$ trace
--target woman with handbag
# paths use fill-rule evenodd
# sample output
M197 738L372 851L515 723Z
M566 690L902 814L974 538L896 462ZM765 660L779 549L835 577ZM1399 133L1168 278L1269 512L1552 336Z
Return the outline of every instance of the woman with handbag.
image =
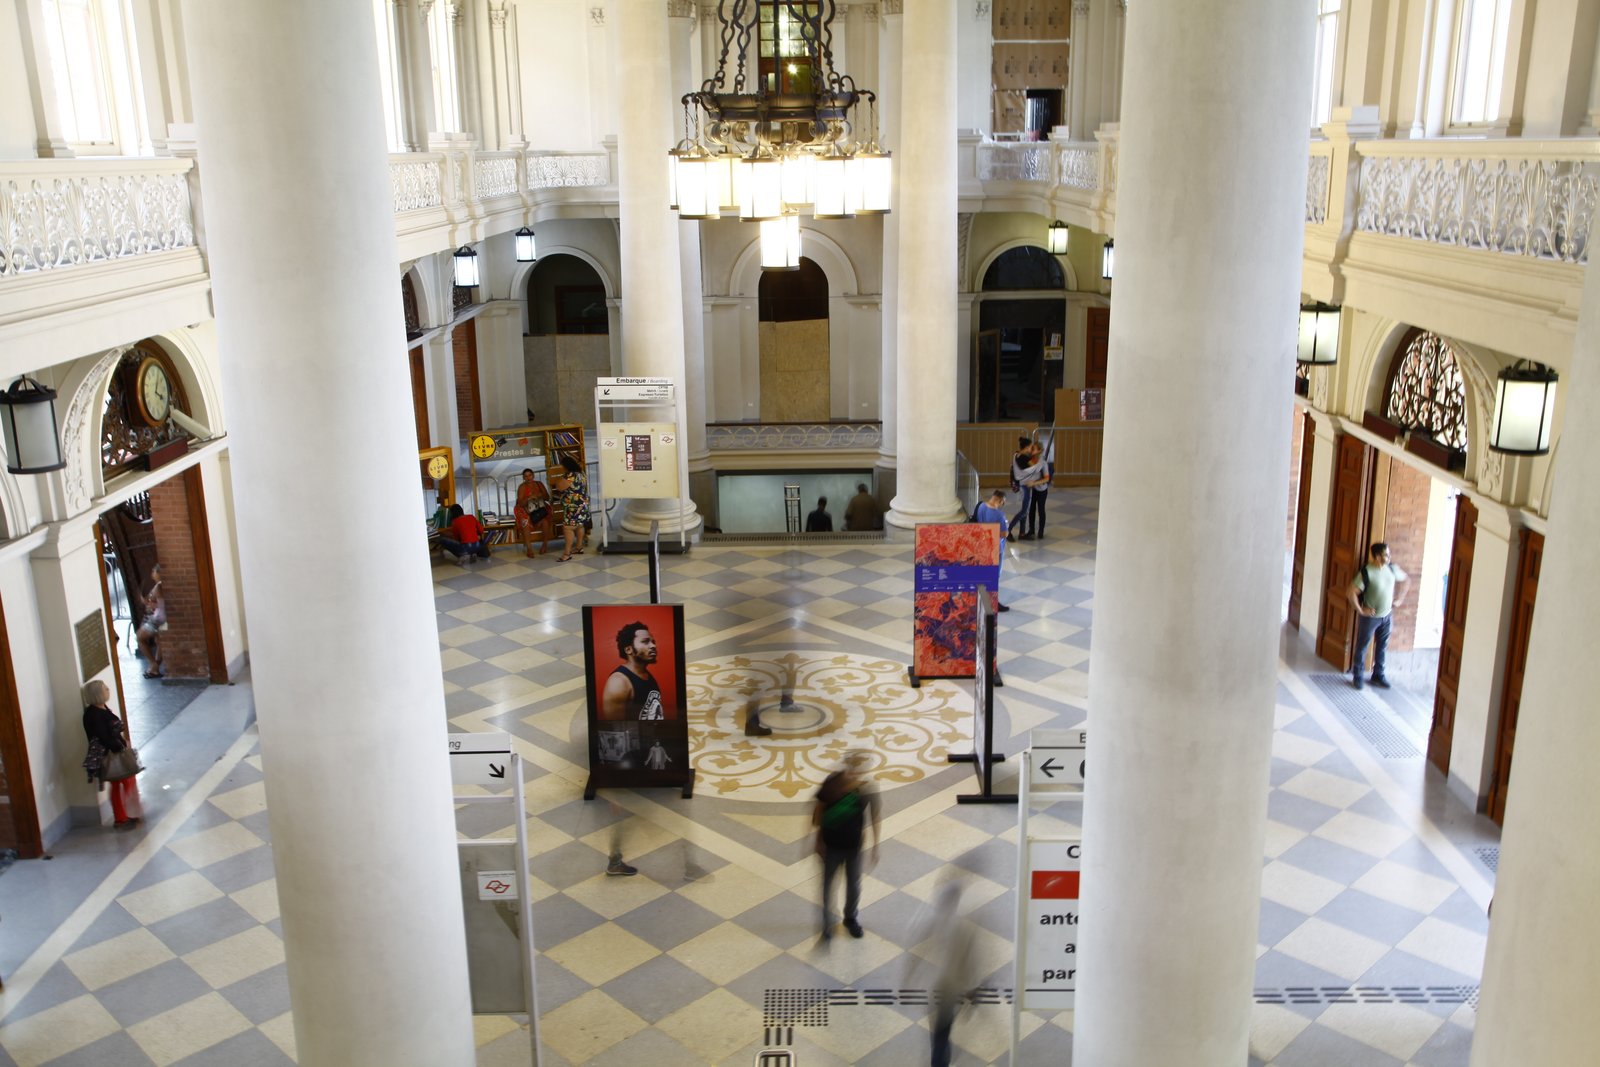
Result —
M109 685L96 679L85 686L86 706L84 710L83 725L89 743L84 765L90 780L110 787L110 798L116 829L130 830L141 821L128 813L129 802L134 799L134 778L141 769L136 751L130 744L124 723L107 705L110 695Z
M514 511L517 526L527 557L532 558L535 554L531 548L534 531L542 533L541 547L538 555L545 555L548 543L554 536L550 495L544 484L538 481L534 471L530 468L523 470Z

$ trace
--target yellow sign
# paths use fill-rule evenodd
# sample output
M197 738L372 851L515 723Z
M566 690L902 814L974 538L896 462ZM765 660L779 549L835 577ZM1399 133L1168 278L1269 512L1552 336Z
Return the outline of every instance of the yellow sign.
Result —
M449 472L449 461L445 456L439 455L431 458L428 462L427 470L430 477L436 480L444 478Z
M471 449L474 455L481 459L487 459L493 457L496 451L496 442L492 436L485 434L479 434L474 436L471 442Z

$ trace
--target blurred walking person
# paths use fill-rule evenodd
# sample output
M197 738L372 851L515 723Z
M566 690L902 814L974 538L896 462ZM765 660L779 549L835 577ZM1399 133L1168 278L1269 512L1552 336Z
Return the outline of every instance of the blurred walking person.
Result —
M878 799L861 774L867 758L861 753L853 753L846 757L844 766L827 777L816 795L812 818L816 832L815 849L824 864L821 894L821 940L824 944L832 938L833 919L830 907L831 887L835 875L842 867L845 874L845 895L843 911L843 925L853 938L861 938L864 932L858 920L861 879L861 853L867 823L870 819L873 836L871 863L876 865L881 837Z

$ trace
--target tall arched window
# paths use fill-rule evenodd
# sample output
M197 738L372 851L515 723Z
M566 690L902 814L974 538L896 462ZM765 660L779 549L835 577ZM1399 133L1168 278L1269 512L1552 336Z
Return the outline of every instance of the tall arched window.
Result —
M1330 119L1337 58L1338 23L1343 0L1314 0L1317 10L1316 44L1313 60L1313 125L1319 127Z
M124 4L117 0L38 0L35 45L44 51L40 65L49 71L45 88L61 128L53 132L76 154L150 154L152 150L144 110L137 50Z
M1488 123L1498 118L1509 34L1512 0L1462 0L1459 12L1459 22L1455 56L1452 98L1452 120L1461 124Z
M1446 339L1432 333L1417 330L1392 363L1385 396L1384 417L1408 431L1422 433L1454 452L1465 453L1467 446L1466 385L1454 353Z

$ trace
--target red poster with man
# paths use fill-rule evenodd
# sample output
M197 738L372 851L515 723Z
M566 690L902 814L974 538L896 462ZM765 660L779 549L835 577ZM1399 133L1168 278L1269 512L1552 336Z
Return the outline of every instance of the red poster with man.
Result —
M679 605L584 606L583 610L589 723L590 781L584 795L591 796L598 787L682 786L687 796L693 778L688 763L683 608Z

